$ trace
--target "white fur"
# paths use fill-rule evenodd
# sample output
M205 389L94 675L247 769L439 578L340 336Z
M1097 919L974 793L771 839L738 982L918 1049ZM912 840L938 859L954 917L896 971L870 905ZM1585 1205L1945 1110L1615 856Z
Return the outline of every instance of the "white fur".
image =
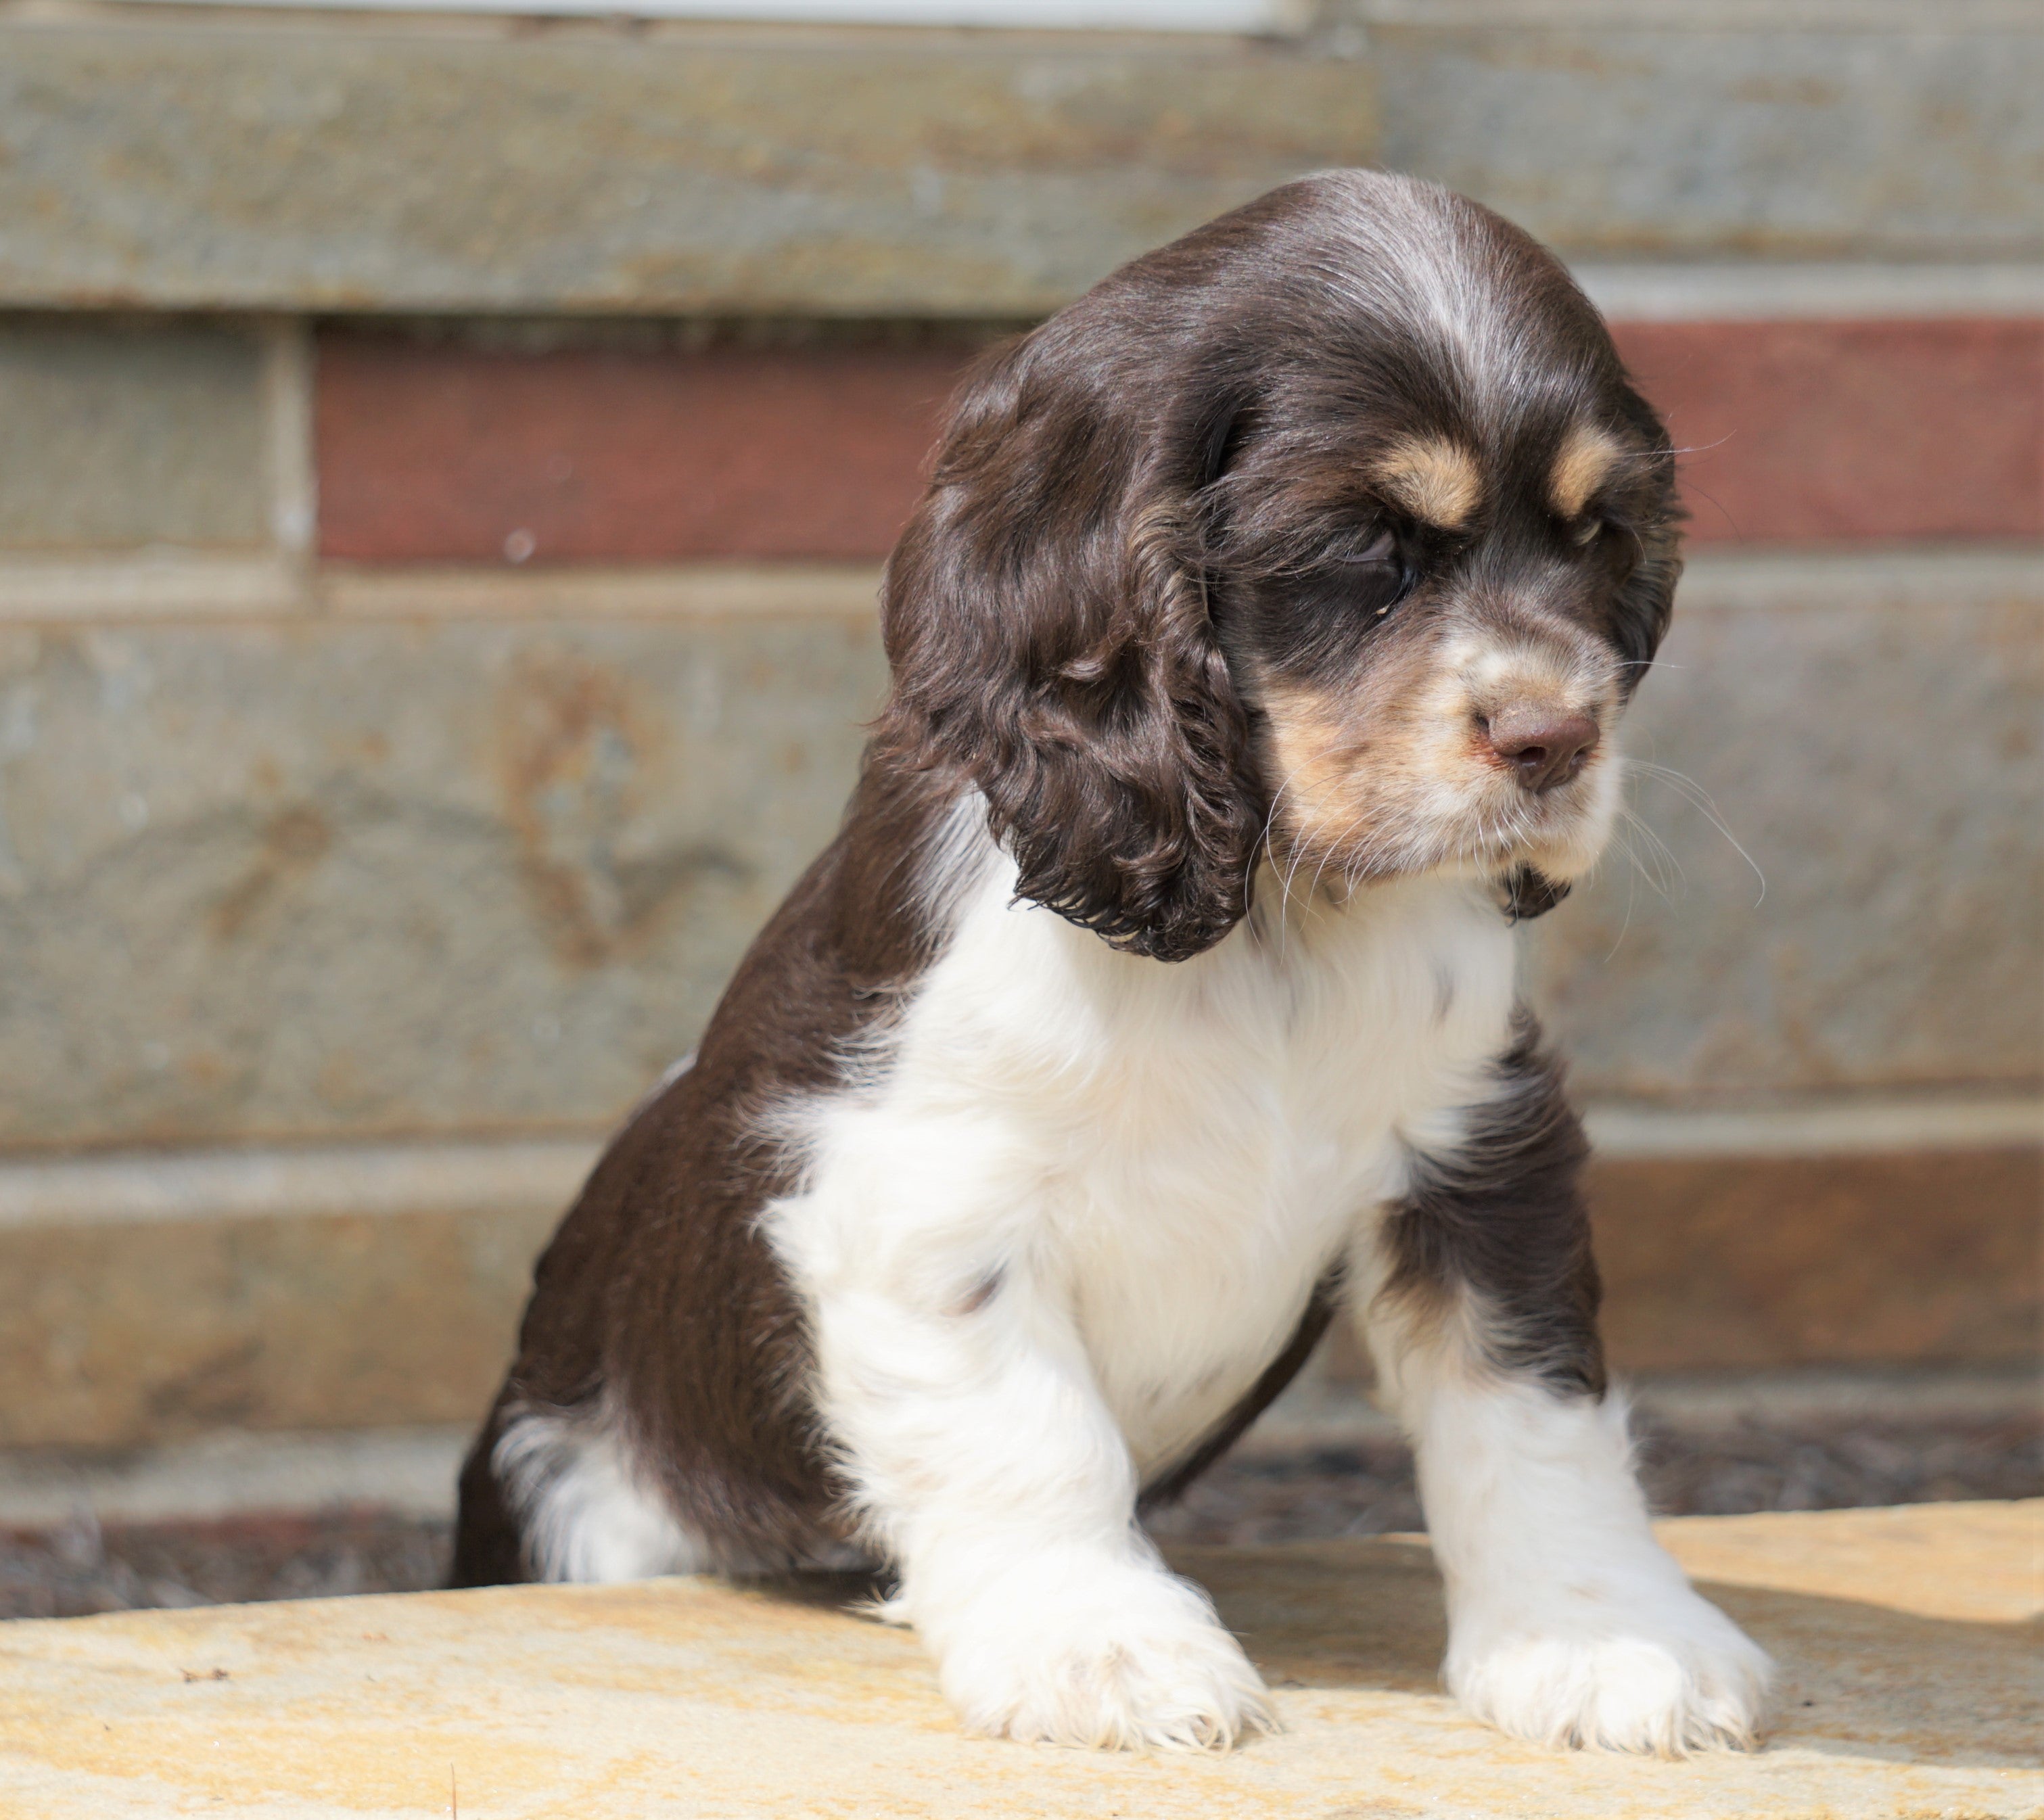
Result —
M1470 1311L1417 1342L1394 1316L1365 1321L1384 1394L1414 1441L1431 1542L1446 1584L1450 1634L1443 1680L1471 1713L1528 1741L1676 1756L1712 1744L1752 1745L1769 1674L1767 1658L1727 1618L1691 1590L1680 1568L1653 1537L1632 1467L1623 1398L1559 1399L1535 1384L1501 1380L1477 1356L1478 1315Z
M897 1609L921 1630L959 1711L981 1730L1071 1743L1218 1743L1268 1720L1256 1676L1200 1595L1162 1569L1132 1519L1137 1483L1183 1455L1239 1400L1296 1326L1314 1283L1404 1180L1404 1134L1488 1092L1488 1066L1508 1043L1513 945L1485 885L1438 877L1387 883L1339 908L1318 902L1285 927L1245 924L1207 954L1170 967L1120 954L1039 907L1012 904L1012 865L990 854L940 960L900 1016L889 1062L863 1085L811 1108L806 1190L770 1209L766 1229L813 1314L820 1409L843 1454L870 1534L902 1568Z
M681 1526L659 1494L646 1484L615 1427L604 1419L530 1411L513 1415L493 1451L492 1465L519 1520L532 1569L541 1580L615 1583L664 1574L705 1572L717 1565L702 1541Z

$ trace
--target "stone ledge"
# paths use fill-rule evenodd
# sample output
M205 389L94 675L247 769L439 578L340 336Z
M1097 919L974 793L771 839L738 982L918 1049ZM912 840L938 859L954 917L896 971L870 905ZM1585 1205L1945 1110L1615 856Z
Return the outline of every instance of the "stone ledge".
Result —
M1026 1748L962 1737L913 1637L840 1610L827 1587L797 1593L679 1580L609 1588L529 1588L141 1614L12 1625L0 1631L10 1692L0 1718L0 1799L17 1811L106 1820L201 1807L224 1817L474 1814L498 1820L571 1811L580 1820L651 1814L1189 1815L1469 1815L1860 1820L1909 1813L2006 1818L2044 1814L2034 1699L2034 1561L2044 1508L2032 1503L1673 1521L1659 1532L1701 1584L1773 1653L1782 1672L1776 1721L1764 1749L1668 1763L1555 1753L1508 1741L1467 1720L1435 1689L1443 1638L1439 1588L1424 1544L1412 1538L1174 1553L1174 1563L1205 1584L1273 1685L1285 1732L1225 1756L1108 1755Z
M792 313L825 316L1029 314L1055 308L1124 259L1305 170L1370 162L1377 145L1370 67L1240 40L1130 40L700 27L657 33L492 21L282 21L251 11L217 21L137 17L117 23L0 27L0 302L11 306Z
M0 559L0 623L54 626L95 624L198 627L275 620L877 620L878 563L805 562L539 564L296 563L286 558L212 556L161 551L125 555ZM1834 612L1875 607L2004 606L2032 617L2044 617L2044 549L2034 545L1931 544L1873 551L1861 547L1771 548L1703 545L1687 555L1677 613Z
M0 1446L116 1449L226 1429L337 1430L476 1419L504 1369L532 1264L593 1158L586 1142L564 1140L149 1154L0 1164ZM2044 1152L2019 1134L2035 1106L1983 1102L1898 1127L1885 1149L1870 1142L1880 1107L1862 1108L1853 1148L1840 1149L1837 1112L1804 1120L1801 1153L1786 1150L1797 1115L1743 1115L1749 1152L1725 1147L1740 1131L1722 1115L1654 1114L1589 1176L1613 1360L1624 1373L1823 1365L1997 1365L2034 1359L2038 1331L2033 1258ZM1316 1375L1352 1396L1362 1367L1345 1334L1338 1334ZM1911 1135L1946 1147L1900 1148Z
M1700 29L1698 9L1404 10L1310 43L986 33L809 32L386 14L371 20L240 8L217 19L138 8L13 12L0 36L0 304L13 306L1025 315L1058 305L1124 259L1296 174L1335 164L1384 163L1467 189L1554 244L1608 262L1742 257L1785 260L2034 262L2042 248L2032 198L2040 36L2016 10L1854 5L1740 13Z
M0 1448L0 1531L48 1531L86 1519L105 1526L325 1518L349 1512L430 1522L452 1521L458 1469L476 1432L473 1420L458 1424L296 1431L213 1430L186 1440L111 1451L76 1447ZM2031 1357L2011 1365L1934 1368L1796 1368L1776 1371L1656 1373L1624 1378L1637 1434L1678 1436L1684 1448L1752 1434L1757 1423L1810 1431L1938 1433L2034 1421L2039 1389L2036 1361ZM1374 1401L1366 1381L1332 1376L1323 1352L1231 1450L1231 1459L1251 1462L1297 1461L1301 1455L1382 1447L1398 1441L1397 1425Z

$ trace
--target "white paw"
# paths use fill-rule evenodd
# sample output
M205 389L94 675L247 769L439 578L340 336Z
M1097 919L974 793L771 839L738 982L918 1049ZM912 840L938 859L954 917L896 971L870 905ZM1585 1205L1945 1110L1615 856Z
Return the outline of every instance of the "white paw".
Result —
M1054 1588L1032 1574L1006 1576L945 1630L939 1673L944 1691L969 1730L986 1735L1081 1747L1222 1749L1275 1722L1262 1681L1233 1637L1220 1626L1203 1594L1158 1567L1117 1565L1075 1575Z
M1715 1607L1685 1589L1681 1599L1662 1598L1631 1614L1594 1606L1559 1605L1548 1621L1499 1630L1477 1624L1452 1641L1444 1675L1450 1691L1469 1711L1512 1735L1542 1745L1675 1756L1719 1745L1750 1749L1756 1741L1771 1665L1764 1653Z

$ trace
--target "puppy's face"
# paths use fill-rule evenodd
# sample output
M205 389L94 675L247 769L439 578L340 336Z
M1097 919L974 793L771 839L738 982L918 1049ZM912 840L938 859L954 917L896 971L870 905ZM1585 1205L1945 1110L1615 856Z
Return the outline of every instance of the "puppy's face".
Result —
M1597 856L1616 809L1616 720L1664 632L1677 571L1672 456L1658 420L1631 389L1603 324L1560 265L1528 237L1473 203L1406 178L1341 171L1300 180L1131 264L984 367L956 407L928 494L891 561L883 610L897 682L882 744L911 765L969 776L1018 866L1018 892L1138 954L1179 960L1212 946L1243 915L1266 850L1288 881L1328 885L1447 869L1508 881L1514 910L1539 909Z
M1215 617L1253 720L1275 864L1286 876L1351 882L1434 870L1500 875L1522 866L1565 883L1593 862L1608 836L1617 802L1616 723L1646 643L1628 591L1666 526L1666 457L1657 436L1585 377L1535 386L1539 406L1502 424L1447 403L1422 364L1402 394L1378 388L1369 410L1347 410L1324 390L1266 435L1247 443L1220 490L1223 507Z

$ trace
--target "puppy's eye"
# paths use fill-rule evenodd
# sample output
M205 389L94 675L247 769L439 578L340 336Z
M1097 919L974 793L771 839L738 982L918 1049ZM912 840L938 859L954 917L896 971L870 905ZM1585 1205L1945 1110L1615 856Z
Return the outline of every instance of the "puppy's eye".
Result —
M1409 555L1393 530L1385 529L1336 557L1339 577L1338 591L1348 609L1363 612L1373 619L1382 619L1410 591L1418 577Z
M1399 555L1396 538L1389 529L1380 531L1360 548L1342 555L1339 559L1344 566L1397 565Z
M1579 547L1586 547L1594 542L1609 528L1608 521L1600 516L1591 516L1570 527L1570 535L1572 543Z

